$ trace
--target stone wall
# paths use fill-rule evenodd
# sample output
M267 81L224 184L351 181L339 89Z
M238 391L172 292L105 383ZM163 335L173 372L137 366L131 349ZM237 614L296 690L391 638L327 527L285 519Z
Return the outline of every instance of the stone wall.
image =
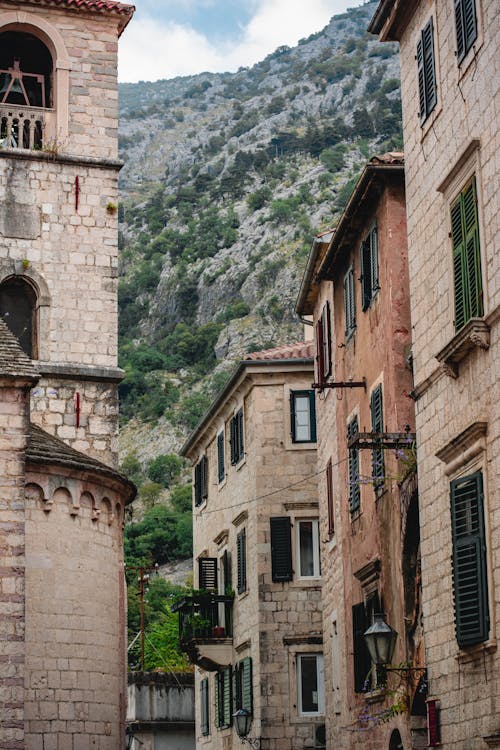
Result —
M122 541L123 501L112 482L99 483L56 469L28 467L26 495L26 585L25 750L53 749L76 750L115 750L121 746L126 698L125 671L125 629L124 602L125 596Z
M498 8L494 0L477 1L479 35L476 43L459 68L455 54L456 42L454 16L449 4L440 1L420 3L400 39L407 190L409 256L417 408L418 464L421 517L423 587L427 662L432 693L441 700L442 746L445 750L486 747L482 738L500 730L500 661L498 657L500 576L500 510L498 494L500 472L499 349L500 258L497 243L499 225L498 191L493 187L498 180L497 63L499 40ZM474 648L459 650L455 635L451 557L450 480L479 470L483 472L491 623L489 641ZM456 367L444 368L435 357L448 345L454 343L454 290L449 206L473 173L477 182L485 323L490 328L488 345L480 336ZM420 33L432 14L435 42L438 104L421 128L418 113L418 85L415 52ZM459 436L468 432L470 440L460 443Z

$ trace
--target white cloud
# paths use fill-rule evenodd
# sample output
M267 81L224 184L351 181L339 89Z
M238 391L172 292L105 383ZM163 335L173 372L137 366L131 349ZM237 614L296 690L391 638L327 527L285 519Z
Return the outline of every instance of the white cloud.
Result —
M334 14L345 10L348 5L357 4L346 0L258 0L255 13L245 28L238 41L230 40L224 45L211 43L206 36L188 26L158 21L151 17L133 19L120 42L120 80L130 82L141 80L154 80L204 72L234 71L241 66L249 66L261 60L280 45L294 45L299 39L323 28Z

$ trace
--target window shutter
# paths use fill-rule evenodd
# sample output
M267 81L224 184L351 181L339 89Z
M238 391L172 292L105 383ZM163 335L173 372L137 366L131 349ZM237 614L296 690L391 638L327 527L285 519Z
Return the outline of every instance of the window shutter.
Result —
M331 340L331 320L330 305L328 300L323 308L323 312L321 318L322 329L323 367L323 378L325 381L327 377L331 375L332 369Z
M243 411L244 410L240 409L236 416L237 422L237 433L238 451L237 458L238 462L244 458L244 428Z
M246 559L246 530L244 529L237 534L237 589L239 595L247 590Z
M215 672L215 687L214 694L215 698L214 702L215 712L215 725L218 729L222 726L221 713L223 702L221 699L222 689L222 677L220 672Z
M353 513L360 509L360 487L359 464L359 451L355 448L349 448L349 494L350 512ZM348 441L358 433L358 420L356 416L349 424L347 430Z
M480 317L483 313L482 278L477 203L476 181L474 177L461 193L451 207L452 244L454 284L455 314L455 328L458 332L471 317Z
M253 715L253 699L252 676L252 659L248 657L240 661L241 692L241 708L248 710Z
M352 607L353 643L354 688L355 692L359 693L364 691L366 679L371 668L371 662L369 654L363 635L368 626L364 602Z
M230 451L231 465L237 464L236 449L236 421L234 417L230 421Z
M195 506L200 505L202 501L201 480L201 471L200 462L194 466L194 484Z
M354 272L352 266L345 275L344 280L344 298L345 320L345 331L346 337L349 337L352 333L355 327L355 314L354 291Z
M218 587L217 582L217 558L202 557L198 559L199 585L199 589L206 590L217 591Z
M452 241L453 263L454 285L455 317L455 328L457 332L464 326L467 319L467 309L465 293L466 286L464 257L465 253L464 233L462 223L462 197L460 196L451 207Z
M417 45L417 57L418 79L418 100L420 109L419 111L420 121L423 122L426 116L425 107L425 87L424 64L424 55L422 38L420 38Z
M204 678L200 683L200 692L201 734L206 737L209 733L209 690L208 679Z
M453 554L453 575L456 635L459 647L467 647L487 640L489 633L489 614L483 498L483 483L481 471L471 475L452 481L450 487Z
M231 726L232 722L232 671L231 667L227 667L219 673L219 683L221 688L219 698L220 724L221 728L226 728Z
M384 429L383 420L383 406L382 385L380 385L372 392L371 399L371 410L372 432L377 433L382 433ZM372 477L374 481L374 489L376 493L383 489L384 484L383 479L385 471L384 460L384 454L383 447L372 449Z
M223 568L224 586L224 591L220 593L226 593L227 590L232 588L232 574L231 555L226 549L223 554L222 561Z
M291 436L292 442L296 442L296 421L295 398L295 392L291 391L290 394L290 407L291 429Z
M328 520L328 530L329 536L333 536L335 532L334 502L333 493L333 486L332 482L333 478L332 473L332 463L330 458L326 467L327 498Z
M425 87L425 115L427 116L434 108L437 102L435 64L433 29L433 20L432 16L424 28L422 34L423 56L424 77Z
M225 476L225 467L224 444L224 432L220 432L217 437L217 448L218 482L220 483L224 480Z
M362 311L364 311L369 307L371 300L372 281L371 278L371 253L370 238L369 236L361 243L360 253L361 279Z
M273 582L282 582L291 581L293 576L291 546L291 523L290 519L287 515L286 517L271 517L270 522L271 552L272 572L272 578Z
M462 0L455 0L454 4L455 8L456 40L457 38L457 59L460 64L466 53L464 20Z
M378 230L375 225L370 233L370 251L371 273L371 296L373 297L376 292L379 288L379 273L378 250Z
M208 495L208 459L205 454L200 461L200 473L201 495L201 499L203 500L207 499Z
M316 326L316 353L317 369L318 381L320 384L324 383L325 379L324 347L323 342L323 335L324 329L323 325L322 316Z
M310 421L310 436L311 442L316 442L317 438L316 421L315 396L314 389L309 392L309 399Z

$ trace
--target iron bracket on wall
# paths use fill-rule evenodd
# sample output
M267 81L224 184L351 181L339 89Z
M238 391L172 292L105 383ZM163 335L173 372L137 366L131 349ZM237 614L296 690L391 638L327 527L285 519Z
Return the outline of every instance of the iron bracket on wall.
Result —
M375 449L379 448L388 449L400 449L407 448L415 442L416 438L416 433L409 432L399 433L388 433L360 432L353 436L348 442L348 448L363 449Z
M364 379L361 381L336 381L320 383L313 383L311 388L322 390L326 388L330 388L334 389L339 388L364 388L366 391L366 380Z

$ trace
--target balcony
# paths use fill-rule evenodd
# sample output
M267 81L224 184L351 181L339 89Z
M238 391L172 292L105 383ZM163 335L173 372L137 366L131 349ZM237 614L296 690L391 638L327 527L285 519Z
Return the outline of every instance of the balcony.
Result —
M204 592L191 595L182 599L172 607L172 611L179 613L179 640L181 649L188 655L191 661L208 671L216 671L232 662L233 624L232 612L234 595L219 595L209 592Z
M48 150L51 142L51 132L55 114L53 110L37 107L7 104L0 104L0 148L34 150Z

